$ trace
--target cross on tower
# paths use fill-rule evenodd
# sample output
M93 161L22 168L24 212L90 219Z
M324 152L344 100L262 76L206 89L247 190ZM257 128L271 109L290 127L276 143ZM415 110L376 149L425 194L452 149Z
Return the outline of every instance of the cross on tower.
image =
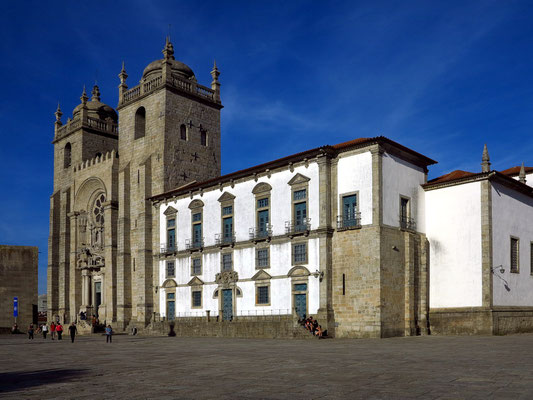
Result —
M186 180L188 176L187 176L185 172L183 172L180 176L184 179L182 180Z
M194 155L193 153L192 156L194 158L195 162L199 157L195 151Z
M188 124L189 128L192 128L193 126L192 120L189 120Z

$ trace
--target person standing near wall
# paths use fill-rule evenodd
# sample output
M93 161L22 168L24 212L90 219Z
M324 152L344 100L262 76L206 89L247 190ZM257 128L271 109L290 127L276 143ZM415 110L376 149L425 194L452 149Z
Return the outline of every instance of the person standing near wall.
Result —
M111 343L112 341L112 335L113 333L111 325L108 325L105 330L106 338L106 343Z
M74 342L75 336L77 332L77 328L74 322L73 321L69 327L69 330L72 344Z
M54 322L52 320L52 322L50 326L51 335L51 339L54 340L56 332L56 326Z
M46 324L44 324L41 326L41 330L43 337L43 339L47 339L46 338L48 332L48 328Z
M62 340L63 327L62 327L61 323L58 323L55 328L56 331L58 336L58 340Z
M32 340L34 339L34 328L33 324L30 324L28 330L28 338Z

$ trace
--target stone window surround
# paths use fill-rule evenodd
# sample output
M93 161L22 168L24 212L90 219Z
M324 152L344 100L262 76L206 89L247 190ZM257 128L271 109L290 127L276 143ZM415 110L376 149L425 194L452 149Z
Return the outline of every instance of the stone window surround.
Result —
M291 278L291 309L295 311L295 294L306 294L306 316L309 316L309 274L308 270L304 267L294 267L288 274ZM306 291L295 291L295 284L306 284ZM299 274L298 272L301 271L305 273Z
M193 276L197 276L202 275L203 271L203 266L202 257L200 256L195 256L190 258L190 275ZM198 260L200 265L199 264L199 269L200 269L199 273L194 273L194 264L195 260Z
M340 215L343 219L344 221L344 197L352 196L355 195L356 197L356 208L355 212L359 214L360 206L360 201L359 190L355 190L357 191L352 191L339 194L338 199L338 208L339 212L338 215Z
M191 286L191 309L199 309L203 308L203 291L201 286ZM199 292L200 294L200 304L199 306L195 306L194 303L194 294L195 292Z
M204 204L201 200L197 199L192 201L189 205L189 209L191 210L191 244L193 244L194 240L194 225L196 225L200 224L202 227L201 238L199 239L203 241L203 210ZM193 221L193 215L197 214L200 213L200 220L198 221Z
M69 142L67 142L63 149L63 158L64 170L72 165L72 144Z
M180 139L183 140L188 141L189 139L189 133L186 124L181 124L180 127ZM185 133L185 138L181 137L183 136L182 133Z
M510 264L510 273L519 273L520 271L520 239L517 237L512 235L511 234L509 244L510 242L510 250L509 254L510 260L509 258ZM517 248L516 267L517 268L513 268L512 256L513 250L513 242L516 241Z
M234 269L234 255L232 250L224 250L220 252L220 271L233 271ZM231 268L229 269L224 269L224 255L229 255L227 254L231 255Z
M265 182L261 182L256 185L252 191L255 196L255 216L256 214L255 220L256 232L260 231L259 230L259 212L261 211L268 210L269 221L268 223L270 226L272 220L271 209L271 196L272 186ZM264 198L268 198L268 206L264 207L259 207L258 204L259 200L266 199Z
M298 240L291 243L291 265L303 265L308 264L309 254L309 250L308 241L306 240ZM305 260L303 261L295 261L295 246L298 245L303 245L301 244L305 244Z
M267 306L271 306L271 287L270 280L261 280L255 282L255 305L259 307ZM267 288L268 298L268 302L264 303L260 303L259 300L259 288L261 287L265 287Z
M165 289L165 303L166 311L165 309L166 314L166 318L168 321L169 315L169 301L173 301L174 301L174 319L176 316L176 291L175 287L173 288L169 288ZM170 293L174 294L174 299L171 299L169 300L168 295L168 294L172 294Z
M400 193L399 200L399 211L400 219L402 215L401 211L402 207L402 200L407 200L407 213L406 217L409 218L411 218L412 214L411 210L411 206L412 202L410 197L409 196L401 195Z
M268 243L265 245L257 245L255 249L255 253L256 269L269 269L271 265L270 264L270 246ZM265 266L259 266L258 259L259 259L258 254L259 249L260 250L266 250L267 252L267 265Z
M166 217L166 246L169 247L169 239L168 241L169 235L169 231L173 229L174 229L174 248L177 248L177 210L170 206L165 210L165 212L164 213ZM174 220L174 225L173 227L169 227L169 220L173 220L172 219Z
M136 140L145 137L146 133L146 110L144 106L139 106L135 112L134 119L134 140ZM141 127L137 125L139 124L142 123L142 130Z
M231 231L232 239L235 235L235 213L234 202L235 196L228 192L224 192L219 198L218 200L220 203L221 227L221 233L220 237L223 243L224 235L224 218L232 217L232 233ZM223 209L230 206L232 207L232 213L230 214L223 215Z
M175 261L166 261L165 266L165 277L166 279L171 278L175 278L176 274L175 275L176 263ZM168 267L171 262L173 264L173 268L174 272L173 274L169 274L169 269Z
M307 177L299 173L297 173L288 183L291 187L291 221L294 225L296 221L295 218L294 208L295 210L295 204L301 203L305 202L306 206L306 217L309 218L309 203L308 201L309 197L309 184L310 178ZM299 200L294 200L294 193L300 190L306 190L306 196L305 201Z

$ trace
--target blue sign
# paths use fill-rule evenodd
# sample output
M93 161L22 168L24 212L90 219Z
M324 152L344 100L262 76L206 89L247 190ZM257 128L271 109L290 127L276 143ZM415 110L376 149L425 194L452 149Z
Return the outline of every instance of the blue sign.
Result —
M14 317L18 317L18 297L14 297L13 304L13 313Z

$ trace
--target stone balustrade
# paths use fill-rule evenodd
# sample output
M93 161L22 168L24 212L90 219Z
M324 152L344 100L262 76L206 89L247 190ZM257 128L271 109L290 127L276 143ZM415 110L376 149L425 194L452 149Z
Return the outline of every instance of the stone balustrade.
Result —
M66 124L58 128L56 134L55 139L57 140L82 127L90 128L97 131L106 132L118 135L118 124L114 123L112 120L106 121L91 117L87 117L85 121L82 121L80 117L73 120L69 120Z

